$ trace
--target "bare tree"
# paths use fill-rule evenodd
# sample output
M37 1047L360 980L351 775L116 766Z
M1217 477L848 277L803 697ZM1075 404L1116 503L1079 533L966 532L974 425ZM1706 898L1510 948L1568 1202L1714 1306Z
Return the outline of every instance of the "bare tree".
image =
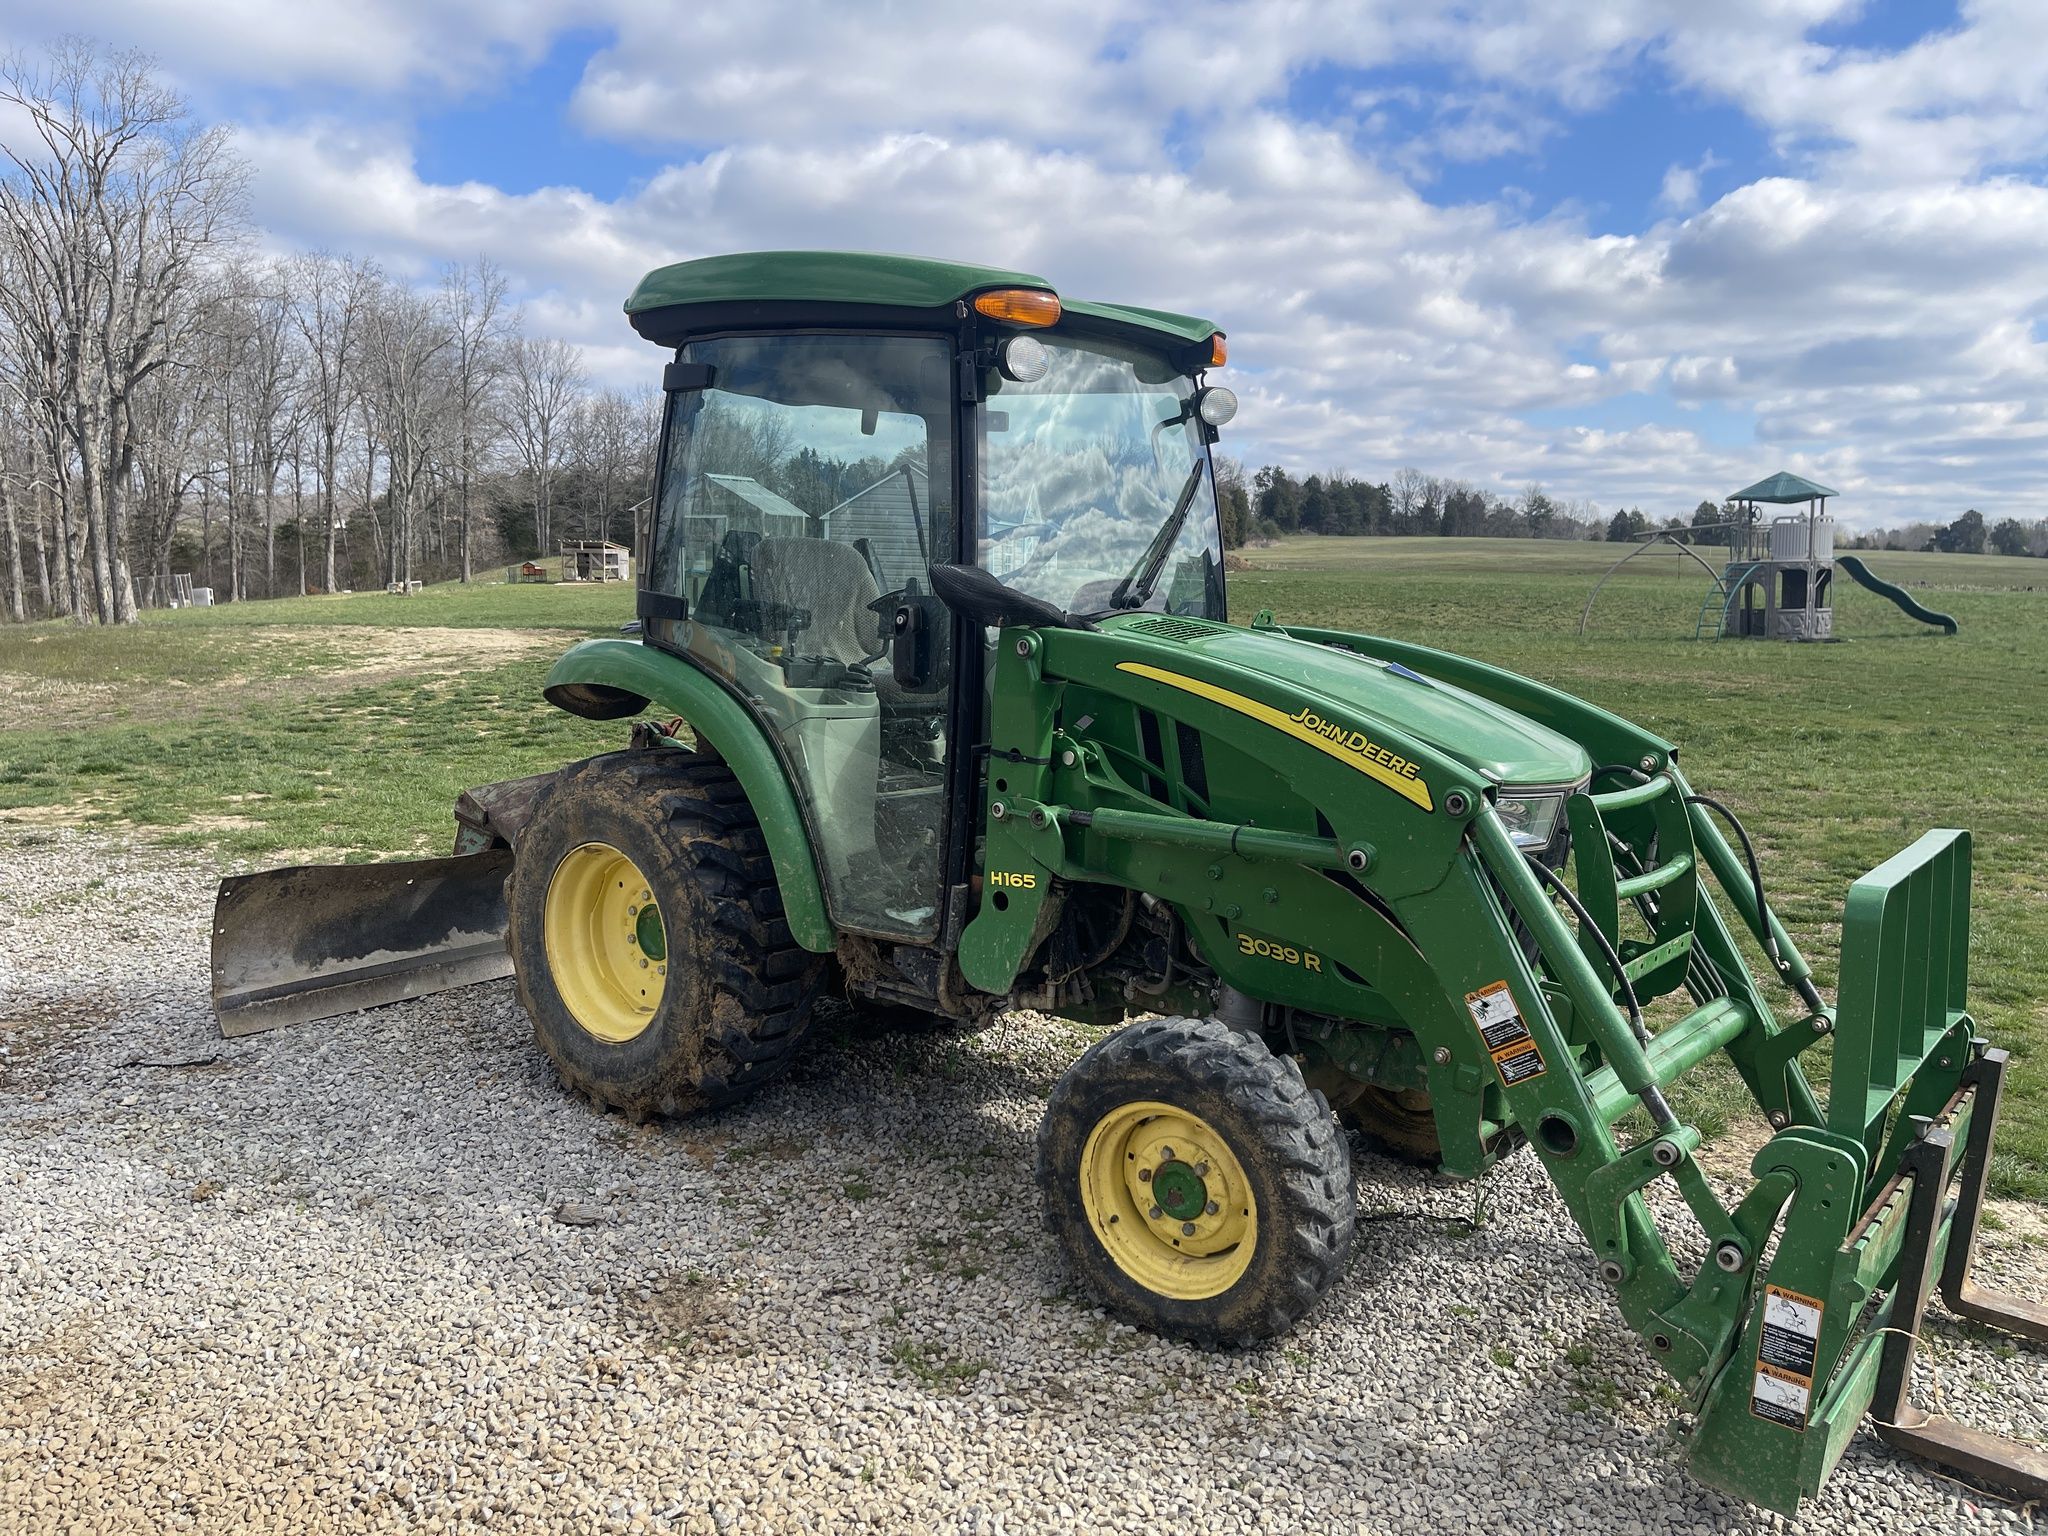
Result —
M416 515L436 432L435 413L448 402L446 373L437 366L453 339L432 302L394 283L380 286L368 311L368 345L365 352L374 410L388 468L388 493L391 521L387 552L387 581L411 581Z
M481 256L474 264L451 265L444 274L440 297L442 317L450 333L456 413L454 437L454 472L457 493L460 578L466 584L472 577L473 524L472 491L480 457L495 426L491 406L504 374L508 322L504 310L506 283L498 268Z
M88 621L82 575L85 537L84 523L74 519L61 482L67 462L61 407L68 344L55 293L40 282L26 245L10 231L0 232L0 319L6 323L8 345L0 353L0 375L10 396L19 404L25 425L33 504L31 527L43 582L46 611ZM56 555L57 577L53 587L49 580L45 550L45 528Z
M561 463L570 413L586 378L575 349L561 339L518 336L510 348L509 385L502 408L502 422L532 483L536 546L544 554L550 544L554 481Z
M157 587L167 590L171 575L172 545L194 485L212 472L211 455L205 433L216 414L217 380L210 370L196 367L158 373L137 391L135 406L136 434L136 528Z
M33 481L32 460L28 430L18 411L0 406L0 539L5 539L6 577L5 595L7 618L18 623L27 618L25 586L21 564L21 538L17 512Z
M273 264L247 274L239 292L242 328L246 337L241 384L245 398L243 415L250 435L250 493L261 496L265 597L276 596L276 492L284 445L294 430L303 395L297 386L302 354L286 289L286 274Z
M364 312L371 293L381 279L373 264L321 253L295 261L288 274L294 298L292 317L306 345L302 371L307 417L317 451L316 462L324 536L323 592L337 590L337 552L340 527L336 504L338 459L342 437L348 427L353 401L353 378L363 341Z
M0 146L11 168L0 180L0 216L32 282L48 295L48 304L0 304L19 331L23 312L47 313L55 323L58 416L76 468L76 499L85 524L96 616L103 622L132 622L136 606L125 548L128 492L133 470L132 400L138 385L167 364L174 315L211 254L240 235L244 211L244 171L222 128L193 126L184 99L155 80L147 60L135 53L107 53L84 40L56 44L42 68L17 57L0 66L0 101L26 113L39 147Z

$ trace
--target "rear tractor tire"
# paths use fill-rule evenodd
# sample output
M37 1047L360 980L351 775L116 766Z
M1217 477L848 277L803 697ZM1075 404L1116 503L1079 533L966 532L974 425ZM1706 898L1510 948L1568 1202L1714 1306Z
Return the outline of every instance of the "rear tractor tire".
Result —
M741 787L722 760L673 748L602 755L566 769L542 796L520 838L508 892L509 940L520 998L533 1023L536 1040L569 1088L634 1119L682 1114L732 1103L780 1075L804 1040L826 976L826 958L803 950L791 937L764 837Z
M1243 1345L1276 1337L1303 1317L1344 1272L1353 1238L1355 1207L1347 1142L1321 1093L1307 1087L1295 1063L1220 1021L1170 1017L1133 1024L1094 1044L1064 1075L1052 1094L1039 1134L1037 1169L1047 1223L1079 1277L1113 1314L1138 1326L1204 1344Z

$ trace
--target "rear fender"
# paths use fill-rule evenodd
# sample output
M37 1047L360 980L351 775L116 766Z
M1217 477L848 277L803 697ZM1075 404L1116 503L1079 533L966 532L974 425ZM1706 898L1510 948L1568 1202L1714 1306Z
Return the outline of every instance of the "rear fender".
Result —
M733 771L747 795L768 845L792 935L807 950L828 954L835 943L805 818L784 766L757 722L724 688L694 665L639 641L601 637L575 645L554 664L542 692L551 704L589 719L620 719L653 705L665 714L681 717Z

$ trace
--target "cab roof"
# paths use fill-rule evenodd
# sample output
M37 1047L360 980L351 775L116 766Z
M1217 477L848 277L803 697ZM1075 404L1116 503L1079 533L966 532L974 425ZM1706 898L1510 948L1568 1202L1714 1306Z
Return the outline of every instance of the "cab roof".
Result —
M1058 291L1050 281L1034 274L981 265L867 252L781 251L722 255L671 264L648 272L625 303L625 312L638 333L667 346L690 332L712 328L749 314L760 320L788 319L804 308L950 312L957 302L989 289L1023 287ZM1162 310L1073 299L1060 295L1063 314L1146 331L1175 344L1201 343L1221 330L1210 320Z

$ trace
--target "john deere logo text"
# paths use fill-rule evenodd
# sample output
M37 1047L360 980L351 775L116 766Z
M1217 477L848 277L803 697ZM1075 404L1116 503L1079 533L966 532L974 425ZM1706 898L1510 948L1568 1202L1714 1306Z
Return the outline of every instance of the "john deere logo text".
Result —
M1365 733L1326 719L1305 708L1289 718L1291 723L1328 740L1345 750L1406 780L1415 780L1419 774L1419 766L1371 741Z
M990 872L989 879L994 885L1028 889L1035 888L1037 883L1035 874L1028 872L1014 872L997 870Z
M1300 741L1366 775L1423 810L1433 811L1432 797L1417 765L1371 741L1365 733L1322 718L1307 708L1290 715L1273 706L1220 685L1143 662L1125 661L1115 664L1118 671L1209 701Z

